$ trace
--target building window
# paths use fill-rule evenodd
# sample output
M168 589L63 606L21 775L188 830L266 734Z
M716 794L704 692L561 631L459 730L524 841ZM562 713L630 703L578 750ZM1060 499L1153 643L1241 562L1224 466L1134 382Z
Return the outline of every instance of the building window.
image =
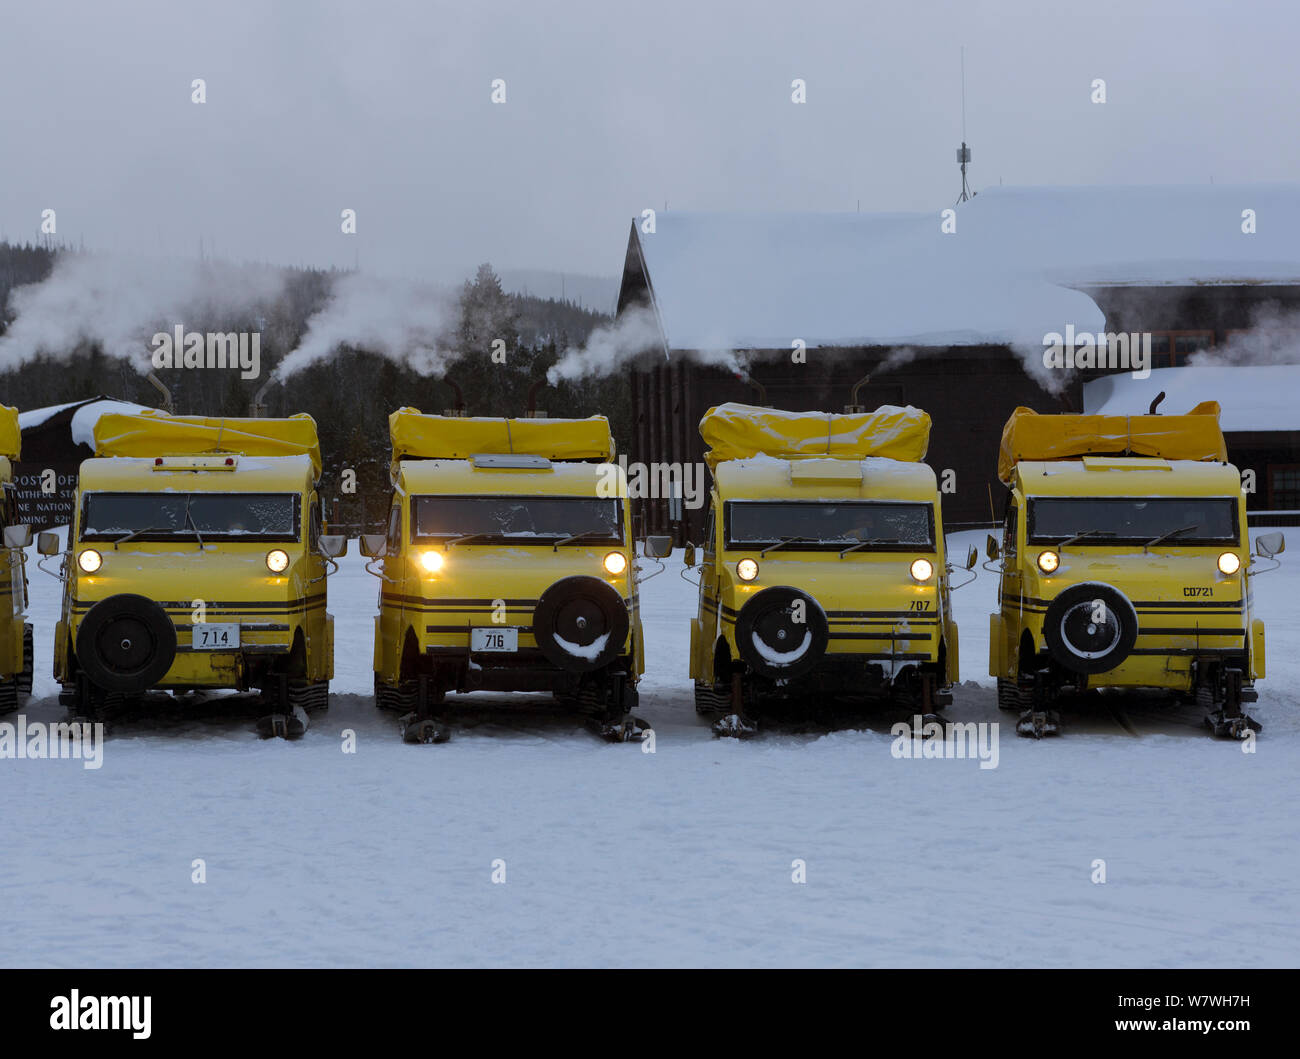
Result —
M1300 464L1282 464L1268 466L1268 485L1269 509L1277 511L1291 511L1300 510Z
M1181 366L1187 364L1191 356L1196 352L1214 347L1214 331L1178 331L1152 332L1152 367Z

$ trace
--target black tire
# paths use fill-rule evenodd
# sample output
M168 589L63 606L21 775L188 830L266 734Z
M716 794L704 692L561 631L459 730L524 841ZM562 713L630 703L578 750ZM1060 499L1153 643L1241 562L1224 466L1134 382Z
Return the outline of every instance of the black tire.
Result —
M77 663L91 683L107 691L128 695L142 693L155 685L169 670L176 655L176 634L172 621L160 605L148 598L132 594L119 594L96 603L81 622L76 637Z
M739 652L752 671L774 679L794 679L810 671L824 657L828 642L828 623L824 612L815 599L800 590L783 585L761 590L742 606L736 621L735 637ZM786 661L777 660L776 655L794 655L797 650L799 655ZM769 649L766 654L755 644L755 637ZM803 621L795 620L801 608Z
M999 709L1020 714L1028 705L1028 696L1023 694L1018 682L1001 678L997 678L997 704Z
M1134 647L1138 631L1138 618L1133 605L1125 595L1113 586L1098 581L1074 585L1064 590L1050 603L1044 617L1044 635L1049 651L1056 662L1069 671L1084 674L1100 674L1114 669L1126 659Z
M629 621L627 606L617 592L605 582L591 576L571 576L555 582L543 594L534 612L533 632L539 648L548 661L564 671L574 673L594 672L610 664L622 653L628 637ZM561 640L584 650L592 648L602 637L606 637L602 647L588 656L576 654L562 645Z
M14 680L18 696L30 696L33 684L34 662L34 652L33 629L31 623L25 623L23 630L23 669Z

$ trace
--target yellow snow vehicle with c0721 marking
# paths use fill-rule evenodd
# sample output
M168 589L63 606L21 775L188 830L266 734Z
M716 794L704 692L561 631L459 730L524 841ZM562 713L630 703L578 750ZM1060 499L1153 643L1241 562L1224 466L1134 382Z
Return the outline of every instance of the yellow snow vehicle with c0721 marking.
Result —
M17 494L13 479L13 463L20 455L21 435L17 409L0 405L0 524L3 528L3 546L0 550L0 715L13 712L31 692L33 671L33 641L31 624L26 623L27 587L24 549L32 542L31 526L18 523Z
M64 582L62 609L55 636L54 676L63 685L60 700L77 716L100 717L151 690L190 691L258 688L269 713L257 722L262 735L298 736L307 728L307 711L326 709L333 662L333 618L327 613L326 568L347 549L345 537L323 535L317 484L321 465L315 423L307 414L283 419L214 419L143 413L101 415L94 429L97 456L81 463L68 546L58 575ZM37 550L49 557L61 552L57 534L40 534Z
M1019 714L1018 734L1039 738L1059 731L1062 695L1094 689L1165 689L1205 707L1207 725L1218 735L1241 739L1261 726L1242 712L1242 704L1256 699L1255 681L1265 676L1264 625L1254 612L1251 585L1257 559L1270 560L1285 547L1281 533L1259 535L1251 555L1244 494L1238 470L1229 463L1215 402L1205 402L1185 415L1040 415L1018 408L1004 427L998 474L1009 490L1001 542L988 538L988 556L1002 566L998 608L990 623L990 674L997 679L999 706Z
M362 552L376 560L369 567L381 580L374 660L376 705L401 713L402 738L411 743L445 742L449 734L448 692L547 691L610 741L640 740L646 725L633 715L644 658L635 554L625 483L605 417L576 420L477 418L426 415L405 407L390 416L393 492L386 534L362 536ZM671 550L669 537L647 539L645 556L656 559Z
M755 732L754 707L784 699L805 701L809 698L900 699L927 718L952 701L950 688L958 676L958 637L950 603L950 580L936 476L922 460L928 445L930 417L918 409L887 406L870 413L791 413L730 403L708 411L700 424L714 478L700 570L699 609L691 628L690 669L699 714L715 718L714 734L744 736ZM694 548L689 548L686 565L695 565ZM965 569L975 566L973 548Z

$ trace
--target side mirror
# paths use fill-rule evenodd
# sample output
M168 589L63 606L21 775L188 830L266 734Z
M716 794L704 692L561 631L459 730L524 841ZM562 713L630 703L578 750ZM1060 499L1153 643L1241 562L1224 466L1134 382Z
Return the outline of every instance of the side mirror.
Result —
M384 534L364 534L359 537L359 548L363 556L372 558L385 556L386 550L386 538Z
M693 544L688 542L684 548L684 563L687 568L693 568L696 562L695 547Z
M965 569L969 571L973 569L976 564L978 556L977 548L972 544L969 548L965 564Z
M41 532L37 538L37 549L39 553L44 556L54 556L59 554L61 550L59 538L58 534L54 532Z
M33 535L30 525L19 524L5 527L3 534L4 547L12 549L20 549L28 547L32 542Z
M322 555L328 558L338 558L347 554L347 538L343 535L321 535L318 540L319 549Z
M660 536L647 536L644 541L644 553L647 557L659 559L671 555L672 549L672 537L667 535Z
M1258 535L1255 544L1257 553L1267 558L1271 558L1285 550L1285 535L1280 532Z
M986 544L986 554L989 560L997 560L1000 556L1000 548L997 541L992 534L988 534Z

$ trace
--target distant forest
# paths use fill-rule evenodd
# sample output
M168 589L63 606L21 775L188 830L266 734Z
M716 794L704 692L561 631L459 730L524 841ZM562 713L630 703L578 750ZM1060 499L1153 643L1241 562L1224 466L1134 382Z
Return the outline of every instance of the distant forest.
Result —
M630 387L626 373L551 386L544 381L547 370L569 346L582 346L593 329L610 318L570 302L505 292L492 266L485 264L462 286L457 299L458 318L450 342L457 353L446 374L461 387L469 415L522 415L531 386L541 381L536 406L554 417L604 414L610 419L620 451L626 451L630 433ZM272 386L264 397L266 416L309 412L316 420L325 464L322 497L332 503L341 469L353 468L357 475L357 495L341 497L340 522L375 525L382 522L388 484L388 414L405 405L436 413L455 406L454 390L448 384L361 348L343 348L332 357L295 374L283 385ZM159 370L157 375L171 390L176 413L247 416L250 401L277 363L300 343L310 317L328 303L332 285L344 272L286 267L283 294L258 323L237 319L208 320L194 329L261 332L261 379L241 380L237 371ZM71 402L101 395L158 407L162 398L142 374L121 359L105 355L95 342L0 372L0 401L23 410ZM9 296L12 288L45 280L59 255L77 250L0 243L0 335L14 318ZM506 342L506 364L491 361L491 343L499 338Z

